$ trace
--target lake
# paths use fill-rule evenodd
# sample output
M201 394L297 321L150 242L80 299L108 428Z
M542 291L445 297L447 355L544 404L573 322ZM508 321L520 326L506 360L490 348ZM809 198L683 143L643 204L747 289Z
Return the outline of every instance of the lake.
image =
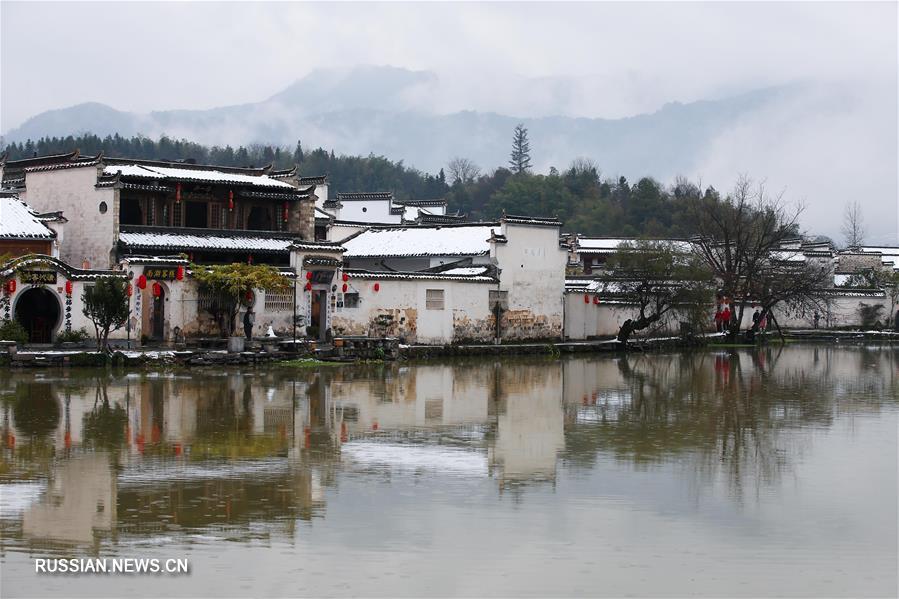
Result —
M897 431L899 408L899 347L819 345L569 358L494 359L239 370L200 369L147 372L92 370L0 372L2 459L0 463L0 596L19 596L578 596L886 596L897 592ZM35 574L35 558L187 558L189 574Z

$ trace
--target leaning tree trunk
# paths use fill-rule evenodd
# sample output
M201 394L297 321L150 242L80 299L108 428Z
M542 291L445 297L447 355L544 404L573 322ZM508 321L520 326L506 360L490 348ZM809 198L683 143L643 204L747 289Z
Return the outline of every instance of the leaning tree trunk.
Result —
M652 324L660 320L662 314L655 314L648 317L641 317L635 320L631 319L627 319L622 323L617 336L617 340L623 348L627 348L630 336L637 331L644 330Z

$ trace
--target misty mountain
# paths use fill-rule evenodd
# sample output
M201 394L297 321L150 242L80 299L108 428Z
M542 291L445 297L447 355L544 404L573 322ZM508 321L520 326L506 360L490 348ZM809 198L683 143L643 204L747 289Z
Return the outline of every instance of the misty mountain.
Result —
M649 175L664 179L690 171L707 152L712 141L743 118L793 95L794 87L769 88L723 99L685 103L669 103L653 113L618 119L582 118L558 116L522 118L490 112L466 111L438 114L430 109L440 88L437 76L431 72L371 66L348 69L315 71L264 101L202 110L170 110L140 114L120 111L100 103L87 103L38 114L3 136L6 142L90 132L103 136L109 134L184 137L201 143L233 146L252 143L274 143L292 147L299 138L305 148L322 147L346 154L379 154L434 173L456 155L468 157L487 170L507 163L513 127L520 121L529 129L533 162L541 172L552 165L564 169L578 155L593 158L607 175L625 174L630 178Z

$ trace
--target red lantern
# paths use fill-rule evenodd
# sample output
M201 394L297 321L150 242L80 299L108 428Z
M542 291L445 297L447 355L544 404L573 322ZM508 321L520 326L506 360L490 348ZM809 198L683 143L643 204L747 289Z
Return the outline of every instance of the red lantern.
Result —
M176 269L175 278L180 281L183 280L184 276L184 267L179 265Z
M377 292L380 290L380 284L376 282L373 287L374 291Z
M147 279L145 275L141 274L138 278L137 280L137 284L138 288L142 289L142 290L146 288L147 283Z
M152 286L152 293L154 297L158 299L160 297L162 293L162 289L161 285L157 282L154 282Z
M65 291L66 295L71 296L73 292L73 285L72 281L68 280L65 283Z
M283 207L283 218L284 222L287 222L289 217L289 207L287 202L284 202Z
M175 200L176 204L180 204L181 200L181 184L177 182L176 187L176 191Z
M307 291L311 291L312 289L312 284L311 282L307 282L305 286L305 290Z
M310 281L311 281L313 277L313 273L311 271L307 271L306 274L306 279Z
M234 208L234 196L233 191L229 191L228 209L230 213Z
M131 297L133 294L133 287L131 283L130 282L127 286L126 290L128 297Z
M345 283L346 282L349 280L349 275L345 273L343 273L342 275L342 279Z
M585 294L584 297L584 302L589 305L590 301L589 295Z
M593 303L597 306L600 302L599 296L594 296L593 299Z
M11 279L7 282L6 287L6 289L8 294L12 294L16 292L17 283L15 279Z
M245 295L245 299L248 304L253 301L253 292L251 291L247 291Z
M345 293L346 293L348 289L348 286L345 282L342 286L342 292Z

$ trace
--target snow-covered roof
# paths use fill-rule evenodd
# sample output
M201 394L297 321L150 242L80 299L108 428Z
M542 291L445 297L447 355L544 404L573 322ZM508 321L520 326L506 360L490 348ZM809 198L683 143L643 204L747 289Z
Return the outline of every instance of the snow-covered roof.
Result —
M268 187L277 187L292 190L298 189L287 182L273 178L265 174L255 175L224 171L213 168L184 168L143 164L134 164L112 164L104 167L104 175L114 175L121 170L122 177L134 177L158 180L189 180L214 183L230 183L242 185L252 185Z
M484 283L494 283L498 280L490 275L470 274L451 274L447 272L403 272L405 271L393 272L371 271L357 269L344 269L344 273L352 279L379 280L439 280Z
M482 275L490 269L486 266L478 266L476 267L458 267L441 271L441 274L452 275Z
M0 238L33 239L54 239L55 234L32 209L16 197L0 197Z
M883 246L865 246L860 248L861 252L866 253L880 253L882 257L882 263L886 265L889 264L893 266L896 270L899 270L899 247Z
M289 238L271 237L261 234L255 235L250 232L243 234L233 232L223 233L205 233L129 231L120 233L120 243L130 250L157 249L161 248L174 249L189 249L223 251L231 251L286 252L295 241Z
M788 250L786 251L772 251L770 254L771 258L781 261L790 262L804 262L806 258L804 254L800 251L792 251Z
M394 257L483 255L489 253L491 230L499 228L494 225L479 224L466 226L413 227L403 228L372 228L342 243L346 248L345 258L372 257Z
M603 238L577 237L577 251L584 253L612 253L616 252L621 244L626 243L636 243L642 240L635 238ZM645 242L668 244L675 250L685 251L689 251L693 248L689 241L674 239L652 239Z

